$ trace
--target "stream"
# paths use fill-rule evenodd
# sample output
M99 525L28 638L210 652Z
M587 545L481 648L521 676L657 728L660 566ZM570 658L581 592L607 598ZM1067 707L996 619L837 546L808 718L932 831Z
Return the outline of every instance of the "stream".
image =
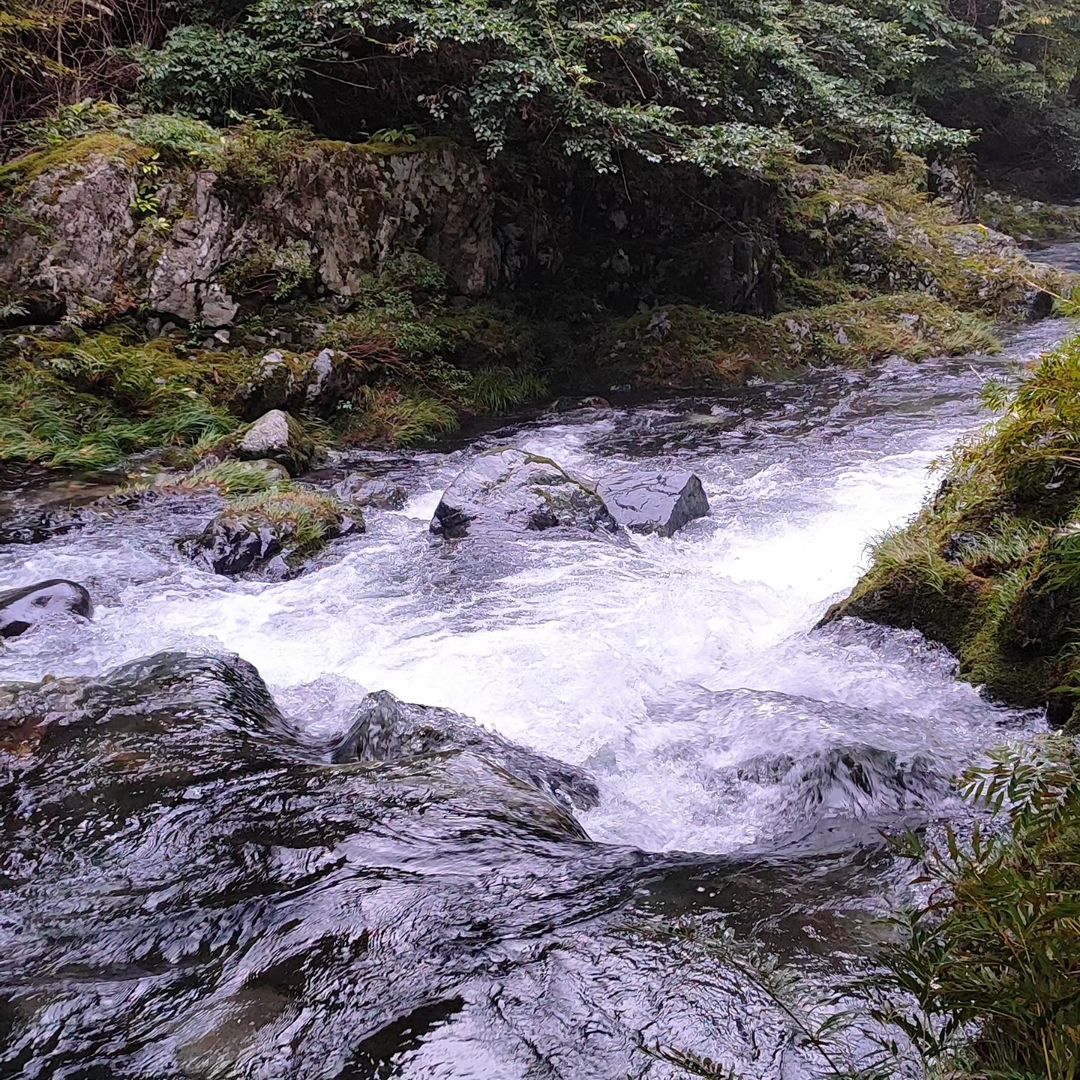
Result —
M917 635L845 621L813 631L824 611L857 581L868 541L912 515L936 482L928 467L987 420L977 390L1063 339L1071 324L1052 319L1018 329L1001 355L814 372L797 380L645 405L553 412L487 434L447 452L348 453L317 474L315 483L345 491L356 476L377 476L405 489L403 509L366 511L368 532L334 542L302 577L275 583L217 577L182 558L174 542L206 521L196 500L138 507L37 545L0 547L0 589L58 576L86 584L96 603L93 622L49 621L0 650L0 682L58 680L18 700L34 716L74 707L97 717L88 733L61 726L0 778L6 802L0 873L0 1076L33 1078L405 1078L409 1080L680 1077L679 1052L710 1058L744 1078L810 1080L824 1064L758 984L712 943L726 931L759 945L821 986L861 968L883 934L878 920L909 894L908 878L881 835L957 815L950 778L993 746L1044 721L992 703L955 678L952 658ZM671 537L637 536L622 544L552 538L490 546L445 544L427 532L440 493L479 451L514 444L590 477L643 468L686 467L702 478L711 512ZM518 744L588 771L600 789L597 806L573 810L520 781L498 755L457 749L359 765L329 766L316 752L345 730L367 692L386 691L405 701L455 710ZM174 679L195 704L144 707L141 688ZM1043 254L1063 266L1080 258L1076 243ZM49 493L30 489L7 498L39 501ZM187 656L135 664L163 651Z

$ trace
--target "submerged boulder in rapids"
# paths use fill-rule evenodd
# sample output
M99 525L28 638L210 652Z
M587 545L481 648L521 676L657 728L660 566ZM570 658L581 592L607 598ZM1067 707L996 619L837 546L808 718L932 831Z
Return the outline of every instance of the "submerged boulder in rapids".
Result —
M0 524L0 544L36 544L85 526L90 517L82 509L65 509L63 510L33 510L18 514Z
M596 783L588 773L581 769L517 744L483 728L473 719L446 709L405 703L387 692L378 692L364 699L350 729L333 753L334 762L363 761L385 761L444 751L467 749L476 752L523 781L549 794L564 805L586 810L598 805L599 793Z
M451 539L480 534L515 535L558 528L587 533L615 533L619 525L593 486L573 476L552 460L514 448L501 448L480 455L448 487L436 509L430 528L433 533Z
M0 592L0 637L10 638L19 636L44 619L55 614L74 614L88 619L92 614L92 604L89 592L77 583L61 579L51 579L28 586Z
M709 504L700 479L689 471L677 470L665 473L629 475L606 479L600 483L599 490L608 508L619 524L637 533L657 533L668 538L690 521L708 515Z

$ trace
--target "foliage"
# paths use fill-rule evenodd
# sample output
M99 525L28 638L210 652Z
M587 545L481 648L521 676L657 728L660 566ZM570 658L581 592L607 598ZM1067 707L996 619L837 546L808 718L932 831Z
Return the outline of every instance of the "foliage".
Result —
M306 283L311 280L314 272L307 244L296 242L277 247L261 243L250 254L226 267L221 275L222 282L231 293L244 297L263 296L279 302L289 299Z
M990 823L976 822L969 840L964 841L951 826L937 844L912 835L902 849L920 867L920 883L929 890L929 898L897 919L903 938L885 953L886 973L861 986L874 1003L870 1014L887 1028L901 1032L921 1053L924 1061L944 1074L986 1077L1073 1080L1080 1074L1080 868L1080 760L1074 740L1056 735L998 752L990 763L967 774L962 790L969 801L994 813Z
M285 532L289 539L290 558L310 554L339 534L346 516L359 517L356 512L350 512L335 498L322 492L288 483L276 485L263 492L233 499L228 512L229 516L266 523Z
M144 344L108 332L64 342L30 339L18 345L6 344L0 356L0 460L38 462L54 467L100 468L118 464L132 453L155 448L183 446L231 432L239 422L222 406L250 366L250 359L210 354L182 357L163 341Z
M882 2L862 12L832 0L731 0L706 6L687 0L660 0L644 10L608 0L574 6L516 1L490 6L455 0L434 5L405 0L381 0L360 6L349 0L254 0L239 21L213 17L173 30L160 50L145 55L143 93L155 109L175 108L222 123L231 111L292 103L348 85L361 101L371 88L401 125L383 132L409 133L419 100L435 122L471 136L492 155L512 143L545 139L603 171L617 168L619 152L634 150L652 161L689 162L709 172L727 168L763 174L794 155L799 146L922 150L962 145L967 137L932 121L892 88L913 76L929 56L934 42ZM385 57L395 57L393 77L381 76Z
M600 364L613 368L640 387L695 387L738 383L755 374L779 374L808 366L838 363L861 367L897 354L912 359L996 350L999 343L989 327L979 318L959 312L923 293L900 294L782 313L768 320L746 315L724 315L689 305L670 305L637 315L609 327L601 347Z

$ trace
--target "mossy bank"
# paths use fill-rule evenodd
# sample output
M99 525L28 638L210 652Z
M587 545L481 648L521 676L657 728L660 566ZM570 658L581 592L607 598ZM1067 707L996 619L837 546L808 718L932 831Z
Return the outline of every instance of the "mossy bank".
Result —
M1077 728L1080 698L1080 337L1047 355L1015 390L991 383L986 392L989 404L1003 410L1003 417L986 433L957 448L937 492L911 524L881 539L873 548L872 566L851 595L831 610L826 619L853 616L898 627L917 629L958 656L960 674L1002 701L1022 706L1048 706L1051 721Z

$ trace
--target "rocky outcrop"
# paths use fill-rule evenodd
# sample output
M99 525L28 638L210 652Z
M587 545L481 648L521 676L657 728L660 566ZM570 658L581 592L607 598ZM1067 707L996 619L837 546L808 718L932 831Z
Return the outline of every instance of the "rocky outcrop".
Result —
M0 592L0 638L13 638L21 635L45 619L57 615L73 615L88 619L92 614L92 602L89 592L77 583L61 579L51 579L27 586Z
M237 501L211 521L199 535L180 541L180 551L216 574L231 575L254 572L271 579L287 578L299 572L305 560L332 540L364 531L364 522L359 512L352 512L332 498L307 489L284 489Z
M48 167L27 163L19 214L8 217L0 269L0 290L28 298L37 313L49 317L87 315L102 317L139 306L169 317L210 327L229 325L245 304L245 271L259 266L261 276L287 273L319 294L347 300L355 296L365 273L380 266L392 252L415 249L444 267L464 294L481 294L498 281L500 260L492 222L491 179L485 167L465 151L440 141L378 152L354 145L310 140L290 160L279 181L237 196L208 169L169 168L148 187L142 148L111 135L72 143L68 162L51 150ZM152 216L137 208L154 206Z
M619 526L595 488L571 475L550 459L513 448L501 448L479 455L467 469L456 478L443 494L430 525L431 532L448 539L457 539L473 535L512 537L555 529L578 534L615 533Z
M325 348L314 354L302 354L273 350L264 355L250 382L238 393L241 410L251 419L265 410L283 410L295 413L305 410L326 418L331 415L342 401L351 399L364 383L365 372L348 355L340 351Z
M708 514L709 504L700 479L692 473L681 470L656 474L635 474L606 478L599 483L598 489L613 517L623 526L637 533L654 533L669 537L689 522Z
M547 793L566 806L589 809L597 805L600 793L593 779L583 770L512 742L479 726L475 720L446 709L405 703L386 691L365 697L350 728L333 753L334 762L365 761L387 761L442 751L469 750L478 753L525 782Z

